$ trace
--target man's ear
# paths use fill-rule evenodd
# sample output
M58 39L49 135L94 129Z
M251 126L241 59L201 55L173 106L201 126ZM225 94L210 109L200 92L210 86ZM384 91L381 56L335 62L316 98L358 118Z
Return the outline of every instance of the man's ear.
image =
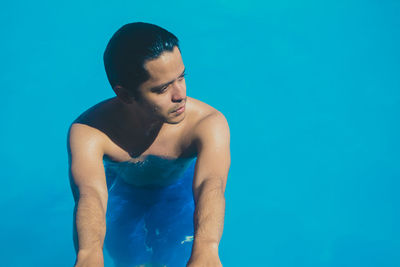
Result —
M117 96L120 100L127 104L131 104L135 98L133 94L124 87L119 85L115 85L113 89Z

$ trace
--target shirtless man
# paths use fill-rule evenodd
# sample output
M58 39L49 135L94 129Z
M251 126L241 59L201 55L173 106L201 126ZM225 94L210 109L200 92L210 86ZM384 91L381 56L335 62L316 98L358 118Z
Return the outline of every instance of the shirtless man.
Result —
M185 70L177 39L173 34L155 25L146 23L131 23L124 26L113 35L104 53L104 60L107 76L116 96L99 103L81 114L71 125L68 135L68 145L70 184L75 201L74 218L74 243L77 256L75 266L86 266L93 267L104 266L103 253L103 245L106 234L106 215L111 214L109 218L121 218L134 213L133 209L119 211L118 216L111 215L119 209L117 205L110 207L110 188L114 182L119 180L120 189L145 190L131 192L148 192L152 199L156 199L154 192L167 192L183 179L181 174L188 159L196 158L194 170L189 185L191 199L194 204L190 219L183 222L175 219L171 222L164 214L157 222L160 228L167 229L165 235L181 228L177 223L192 225L194 237L178 244L190 244L190 253L185 262L189 267L211 267L222 266L218 253L218 248L223 229L225 205L224 195L230 163L230 136L228 124L223 114L207 104L186 95ZM114 261L117 266L166 266L167 262L143 262L135 261L135 254L141 255L145 249L129 251L134 245L127 243L126 247L116 248ZM144 213L148 217L150 208L155 214L166 210L174 218L175 211L168 211L168 205L176 205L170 197L161 210L155 210L157 202L145 206ZM105 162L113 163L120 175L114 180L105 170ZM125 230L125 226L114 224L114 232L110 232L107 216L107 236L112 240L112 233ZM140 242L128 233L121 233L121 238L132 238L126 242ZM176 254L180 256L179 247L172 243L163 243L165 248L177 248ZM132 256L132 262L122 260L118 260L119 255ZM150 201L146 194L140 195L135 193L136 199ZM120 174L127 169L135 171L135 175ZM149 234L147 226L143 224L144 233ZM172 194L179 195L183 189L179 189ZM159 233L157 227L156 234L161 238L164 233ZM136 214L131 216L136 223ZM147 165L136 165L147 161ZM122 168L117 164L128 164ZM115 201L121 200L121 196L117 196ZM126 254L121 253L126 248Z

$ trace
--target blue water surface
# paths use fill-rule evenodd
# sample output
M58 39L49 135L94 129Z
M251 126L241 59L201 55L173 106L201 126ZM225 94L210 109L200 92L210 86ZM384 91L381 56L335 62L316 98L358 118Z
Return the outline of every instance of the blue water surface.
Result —
M72 237L73 198L69 188L66 136L70 123L85 109L113 95L103 68L102 54L111 35L123 24L135 21L151 22L166 28L180 38L183 58L187 71L187 94L213 106L225 114L230 126L232 161L226 191L226 209L224 233L220 245L220 257L224 266L325 267L343 266L400 267L400 193L400 74L400 1L344 0L331 1L299 0L263 1L259 0L239 1L216 0L194 1L5 1L0 9L0 43L1 125L0 139L2 172L1 201L2 218L0 225L2 266L72 266L75 259ZM109 255L105 254L106 266L113 267Z

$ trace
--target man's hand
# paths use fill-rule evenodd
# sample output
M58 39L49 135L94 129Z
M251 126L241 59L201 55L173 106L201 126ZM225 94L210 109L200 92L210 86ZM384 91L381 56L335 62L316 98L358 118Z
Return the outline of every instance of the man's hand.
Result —
M218 251L218 247L215 243L215 245L210 245L205 245L197 246L195 245L190 258L188 262L187 267L222 267L222 264L219 258Z
M103 253L101 248L96 248L98 249L87 250L89 251L83 250L78 252L77 259L77 263L76 261L75 267L104 267L104 262Z

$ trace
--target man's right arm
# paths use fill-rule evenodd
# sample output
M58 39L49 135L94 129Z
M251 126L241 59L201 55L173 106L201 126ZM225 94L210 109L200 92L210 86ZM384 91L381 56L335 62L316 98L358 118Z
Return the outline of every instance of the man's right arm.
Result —
M106 222L105 218L107 205L108 194L105 174L102 159L104 154L102 136L94 129L86 125L77 123L73 123L70 128L68 138L69 172L71 189L74 197L75 203L73 226L73 235L75 248L77 255L76 266L104 266L103 257L103 246L106 230Z

